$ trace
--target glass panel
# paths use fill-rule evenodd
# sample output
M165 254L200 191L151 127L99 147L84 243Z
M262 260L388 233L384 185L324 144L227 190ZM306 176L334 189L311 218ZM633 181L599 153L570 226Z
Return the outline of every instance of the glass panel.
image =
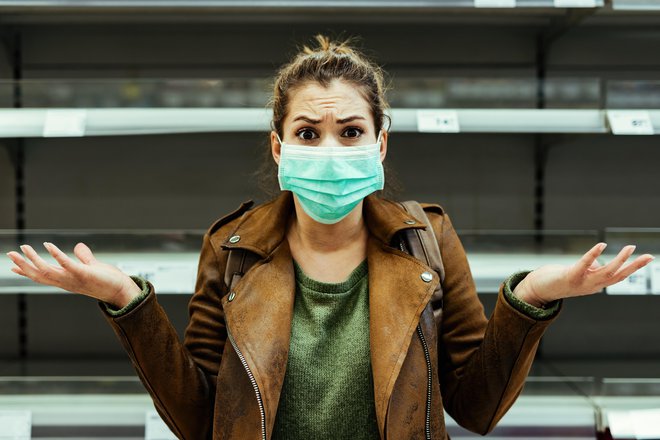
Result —
M642 80L628 81L615 81L611 80L606 83L607 91L606 95L607 99L606 104L607 108L618 109L623 109L630 108L637 109L641 108L646 109L656 109L660 108L660 81L646 81Z
M214 79L102 79L40 80L0 81L0 105L13 108L14 96L19 96L23 108L107 108L120 107L151 108L155 107L198 108L221 107L264 107L268 100L270 91L269 85L270 79L258 78L218 78Z
M639 108L660 109L660 81L638 80L603 80L596 78L550 78L540 81L533 77L524 78L416 77L394 76L387 97L392 108L537 108L540 99L544 100L546 108L612 108ZM271 96L273 77L233 78L229 77L198 79L191 78L171 79L75 79L0 80L0 108L13 108L16 101L24 108L118 108L265 108Z

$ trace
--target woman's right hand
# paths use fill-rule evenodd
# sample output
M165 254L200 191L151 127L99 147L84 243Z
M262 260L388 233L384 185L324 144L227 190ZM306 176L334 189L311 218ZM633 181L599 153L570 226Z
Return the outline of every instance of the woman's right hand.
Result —
M61 266L52 265L43 260L31 246L25 245L20 247L23 252L34 264L26 261L20 253L13 251L7 252L8 257L19 267L11 267L13 272L31 279L38 283L58 287L71 292L85 295L110 304L119 309L128 304L132 299L141 294L141 290L131 278L116 267L96 260L91 251L84 243L78 243L74 248L74 253L80 262L73 260L51 243L44 242L46 249Z

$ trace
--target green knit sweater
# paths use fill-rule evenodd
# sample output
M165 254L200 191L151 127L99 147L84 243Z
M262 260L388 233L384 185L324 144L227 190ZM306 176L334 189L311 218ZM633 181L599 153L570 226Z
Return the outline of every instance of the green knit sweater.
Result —
M308 277L294 261L296 280L296 292L287 367L275 422L273 440L324 439L370 440L380 438L376 419L370 356L367 260L365 259L342 283L327 283L316 281Z

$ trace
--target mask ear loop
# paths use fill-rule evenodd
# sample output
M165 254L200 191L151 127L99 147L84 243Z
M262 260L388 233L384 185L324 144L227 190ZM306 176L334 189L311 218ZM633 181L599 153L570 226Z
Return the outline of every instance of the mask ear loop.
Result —
M377 140L377 144L381 142L381 139L383 131L382 128L380 131L379 129L379 134Z
M281 140L277 131L275 128L274 123L275 122L271 120L270 123L270 127L272 131L275 131L277 139L281 146L283 144L282 140Z

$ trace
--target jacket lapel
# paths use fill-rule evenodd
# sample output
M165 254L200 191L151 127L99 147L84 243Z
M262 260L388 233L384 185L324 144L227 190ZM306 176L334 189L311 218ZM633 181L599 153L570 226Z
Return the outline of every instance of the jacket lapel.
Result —
M381 438L385 438L385 424L390 397L407 353L422 311L430 299L439 281L439 275L429 267L416 259L398 250L388 247L371 237L368 246L370 334L371 359L374 384L374 395L377 417ZM421 277L422 272L430 272L433 276L432 282L425 282Z
M295 277L288 244L285 239L274 251L266 263L257 263L234 287L235 297L230 303L226 294L221 301L225 312L226 324L250 368L260 391L265 412L267 432L272 432L287 364L295 291Z

